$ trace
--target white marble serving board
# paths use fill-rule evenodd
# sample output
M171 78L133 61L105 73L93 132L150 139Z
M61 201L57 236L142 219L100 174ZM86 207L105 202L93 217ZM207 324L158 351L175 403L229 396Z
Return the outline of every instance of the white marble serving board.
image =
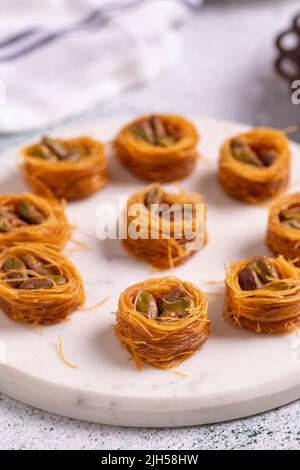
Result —
M83 229L84 233L75 231L75 238L85 243L88 249L71 254L71 258L81 272L85 283L87 306L91 306L110 295L109 300L99 309L75 312L68 321L58 325L44 327L42 336L37 330L18 324L1 314L0 319L0 391L23 402L45 410L66 416L102 423L132 426L178 426L208 423L246 416L282 405L300 397L300 340L295 333L279 337L256 335L228 324L222 317L223 295L209 295L209 315L212 321L212 333L205 345L178 369L186 378L145 365L143 372L137 372L128 352L121 346L114 334L114 320L119 294L128 286L152 276L174 274L180 278L195 283L205 292L223 293L223 284L212 285L204 282L224 279L224 264L229 260L270 253L264 243L268 208L257 208L233 201L224 194L218 184L216 169L219 147L224 139L245 129L242 125L215 121L197 120L196 124L201 135L200 150L203 156L192 177L182 182L180 186L204 194L208 210L209 243L202 252L198 253L180 268L162 273L153 273L146 264L130 258L117 240L97 240L96 233L97 218L96 210L100 203L117 203L119 196L128 196L143 186L143 182L136 179L111 156L109 163L111 181L102 191L87 200L68 204L67 210L70 221ZM110 140L126 120L115 120L87 123L58 131L56 136L87 134L104 141ZM0 194L27 190L16 168L16 149L1 156ZM300 189L300 147L292 143L293 159L291 190ZM67 359L79 367L75 370L65 365L58 355L58 335L62 338L64 352ZM169 189L178 189L173 185L168 185ZM67 249L74 248L71 242Z

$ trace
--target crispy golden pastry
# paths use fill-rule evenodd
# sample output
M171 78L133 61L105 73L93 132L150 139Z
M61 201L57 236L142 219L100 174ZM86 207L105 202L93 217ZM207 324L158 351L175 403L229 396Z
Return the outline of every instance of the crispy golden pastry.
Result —
M262 202L278 195L286 189L289 181L290 167L290 151L288 141L284 133L277 130L266 128L258 128L251 131L226 140L222 146L220 154L219 167L219 180L222 187L229 196L244 202L254 204Z
M32 194L23 194L21 195L11 194L0 196L0 245L9 246L16 243L29 242L52 244L62 248L70 238L72 231L65 214L63 205L54 200L50 201Z
M83 305L85 297L81 277L73 264L53 247L32 243L25 243L6 249L0 253L0 308L14 320L24 323L43 324L52 324L60 322L76 309Z
M196 147L199 139L197 132L193 124L182 117L174 115L147 115L139 118L128 124L120 131L115 140L114 145L115 153L129 170L139 178L152 182L168 182L180 180L191 174L194 169L198 155Z
M176 367L192 355L195 351L201 347L208 337L211 329L211 325L207 315L208 302L204 295L196 286L173 277L150 279L127 288L120 296L117 314L116 334L119 339L132 355L138 370L142 370L142 363L145 362L160 369L168 369Z
M288 260L292 260L296 266L300 267L300 193L295 193L287 195L274 203L270 209L268 223L266 242L268 246L275 255L283 255Z
M90 196L104 186L108 180L107 167L107 161L102 143L88 137L80 137L69 140L55 139L45 136L37 143L24 148L22 151L22 160L21 171L27 181L35 193L44 196L54 196L59 199L76 200Z
M225 318L233 322L236 326L249 329L256 333L277 334L288 333L295 330L300 325L300 270L280 255L278 258L258 257L238 261L227 268L225 298L223 314Z
M125 212L127 231L127 237L123 242L125 247L130 254L149 263L150 265L159 269L167 269L181 264L203 247L207 239L205 228L205 207L203 199L199 194L181 191L177 194L164 191L160 184L156 183L146 187L129 198ZM135 238L131 233L132 228L137 230L142 235ZM191 250L191 243L198 241L200 245Z

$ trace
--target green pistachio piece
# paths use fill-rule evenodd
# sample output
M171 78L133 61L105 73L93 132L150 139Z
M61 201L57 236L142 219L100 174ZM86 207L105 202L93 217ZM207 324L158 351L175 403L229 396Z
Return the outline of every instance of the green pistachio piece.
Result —
M175 138L171 136L166 136L168 137L161 138L157 140L157 145L158 145L162 147L168 147L172 145L176 142Z
M14 206L13 208L3 207L4 208L0 208L0 232L9 232L16 228L27 225L27 223L23 220L19 218L17 214L14 213Z
M300 230L300 220L292 219L290 220L284 220L282 223L288 227L293 229Z
M37 158L43 159L45 160L53 158L53 156L52 154L46 146L44 145L39 144L32 147L31 148L29 154L30 152L30 156Z
M43 136L41 141L43 145L47 147L50 152L59 160L61 160L68 159L70 152L65 146L56 140L53 139L47 136Z
M65 276L59 275L52 275L48 276L57 286L64 285L67 283L67 278Z
M168 147L176 142L176 140L173 136L168 134L162 121L158 116L152 116L148 119L132 126L131 131L135 136L143 140L152 145L164 147Z
M279 215L281 220L288 220L295 219L300 220L300 208L298 207L297 207L290 209L282 210Z
M265 285L270 283L274 280L279 279L279 276L275 268L269 261L266 257L255 257L247 266L240 271L238 279L241 289L247 291L256 290L261 288Z
M131 131L135 136L136 137L148 143L153 145L155 144L155 140L153 130L148 120L141 122L132 126Z
M136 305L137 312L138 311L144 314L150 318L148 319L154 319L156 318L158 314L158 310L157 305L155 299L153 295L146 291L143 291L139 296Z
M17 280L22 280L27 278L27 277L26 273L19 272L17 271L23 270L27 269L26 268L25 264L18 258L14 256L10 256L12 257L7 258L4 263L2 267L3 271L7 273L7 277L6 275L7 280L14 280L9 283L13 286L13 287L18 288L20 284L21 283Z
M45 220L45 216L39 211L35 205L28 201L22 201L17 205L16 210L18 215L29 224L40 224L44 222Z
M4 263L2 267L4 271L4 272L8 272L12 270L15 270L26 269L26 267L24 263L18 258L14 256L10 256L12 257L7 258Z
M182 286L178 286L173 289L167 294L163 297L163 300L166 302L172 302L176 301L185 295L185 291L183 287Z
M289 289L290 287L287 283L283 282L278 282L275 284L270 284L265 287L266 290L275 291L284 291Z
M147 136L144 130L140 127L136 125L134 126L132 126L131 131L134 136L142 140L147 141Z
M252 265L256 273L263 284L267 284L267 283L271 282L272 279L278 279L279 277L277 272L273 265L264 257L259 257L253 259Z
M183 318L187 316L190 312L191 309L194 305L192 299L186 296L185 297L179 298L179 299L172 302L166 302L164 299L160 305L160 311L162 311L161 315L160 313L160 318Z
M152 129L154 136L154 144L158 146L165 147L167 147L174 144L176 140L173 136L168 134L166 129L162 121L159 117L153 116L149 119L149 123Z
M151 205L154 204L158 204L161 202L162 194L162 190L160 186L161 185L153 185L149 190L145 196L145 198L144 203L147 208L151 208Z
M53 274L51 269L48 268L44 266L42 262L40 261L34 256L30 254L27 254L22 257L24 263L26 264L27 268L37 273L38 274L44 275Z
M7 223L7 219L4 215L0 214L0 233L6 233L11 231L12 230L11 226Z
M295 207L280 211L279 218L283 224L291 228L299 230L300 228L300 207Z
M231 151L234 158L239 161L244 163L258 167L263 167L264 165L263 164L254 150L246 143L240 140L236 139L234 139L231 144Z
M26 290L31 290L48 289L53 287L54 286L52 281L51 280L46 278L40 279L30 278L32 279L27 279L24 281L19 285L19 289Z

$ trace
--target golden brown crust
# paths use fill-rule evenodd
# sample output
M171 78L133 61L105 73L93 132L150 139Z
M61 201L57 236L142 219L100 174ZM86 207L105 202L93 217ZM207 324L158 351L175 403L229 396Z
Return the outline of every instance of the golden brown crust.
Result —
M274 280L272 284L273 288L263 288L252 291L243 291L240 287L238 279L239 272L248 264L250 260L246 259L234 263L227 268L226 279L226 285L223 315L226 319L232 322L237 326L249 329L256 333L277 334L288 333L295 330L300 324L300 270L281 256L275 259L270 259L276 268L281 278L280 280ZM285 283L288 287L285 289L279 289L279 285Z
M67 278L67 283L50 289L30 290L17 289L13 288L6 282L5 278L6 274L1 271L0 282L0 308L9 316L14 320L22 323L45 324L54 324L60 322L76 309L83 305L85 297L81 277L78 271L71 262L54 248L40 244L26 243L10 247L0 253L0 268L8 257L13 256L20 257L26 254L30 254L45 262L48 267L53 267L57 270L59 274Z
M171 277L150 279L127 288L120 296L117 315L116 334L119 340L125 345L132 355L138 370L142 370L142 361L146 362L155 367L162 369L169 369L179 365L193 354L208 338L211 328L207 315L207 300L203 293L193 284ZM195 306L186 318L176 319L171 319L164 321L151 320L136 310L135 306L137 297L143 289L155 296L159 297L164 295L174 288L182 285L187 295L193 300Z
M273 129L265 128L258 128L249 132L236 136L235 139L241 139L250 145L274 148L278 154L278 159L274 164L268 167L260 168L240 162L232 156L231 149L232 138L226 140L223 144L221 148L219 164L219 180L222 187L229 196L244 202L254 204L262 202L278 195L286 189L289 181L290 165L290 151L288 141L284 133Z
M27 201L31 203L44 215L46 220L40 224L32 225L27 225L16 228L13 231L5 233L0 233L0 246L10 246L16 243L24 243L28 242L52 244L63 248L71 236L72 230L66 217L64 209L64 205L55 200L47 200L38 196L29 193L20 195L13 194L3 195L0 196L0 207L8 204L16 205L20 202Z
M107 163L104 148L104 144L89 137L84 136L69 140L57 139L57 141L69 148L79 145L84 145L88 150L88 155L79 162L65 161L53 162L34 157L30 155L30 151L33 145L24 148L21 153L23 161L21 167L22 173L34 192L42 196L54 196L59 199L74 200L82 199L91 195L103 187L108 182Z
M166 125L173 129L174 133L178 134L178 139L174 144L167 147L161 147L155 146L136 138L129 130L133 125L151 117L150 116L143 116L129 123L121 129L114 142L115 153L129 170L138 177L146 181L155 182L168 182L177 181L185 178L193 172L198 156L196 148L199 138L196 130L192 123L182 117L174 115L158 115L159 119Z

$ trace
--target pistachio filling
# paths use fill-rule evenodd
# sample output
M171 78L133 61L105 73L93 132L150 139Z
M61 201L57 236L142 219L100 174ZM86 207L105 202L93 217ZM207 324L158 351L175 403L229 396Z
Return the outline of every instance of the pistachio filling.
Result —
M8 257L4 262L2 266L2 270L5 274L5 279L13 288L17 289L30 290L49 289L58 286L63 285L67 283L67 278L59 274L55 268L48 267L34 256L30 254L21 256L21 258L14 256Z
M144 200L144 205L148 208L146 209L151 210L152 206L153 205L157 205L157 207L155 207L157 214L161 217L166 218L170 211L170 206L172 205L168 202L164 200L164 195L160 185L153 185L146 194Z
M28 225L37 225L45 222L46 218L42 212L31 202L25 200L20 202L15 205L12 204L0 205L0 233L5 233L13 231L14 229Z
M164 147L168 147L176 143L177 139L174 135L170 133L166 126L161 119L157 116L151 116L151 117L138 123L133 125L130 130L133 135L137 138L146 142L154 146Z
M147 291L144 291L139 294L136 305L136 309L141 313L150 319L155 320L178 319L187 317L194 306L193 300L188 296L183 288L180 286L174 288L167 294L159 298L156 297Z
M145 195L144 204L146 207L151 209L151 205L154 204L160 204L162 201L163 196L163 192L160 186L161 185L153 185Z
M263 288L268 284L277 279L281 279L275 267L269 262L268 258L264 257L254 257L249 264L240 271L238 276L238 280L240 287L243 291L251 291ZM283 288L283 284L279 284L278 289ZM269 287L272 289L276 289L274 285Z
M32 146L30 150L30 155L37 158L50 161L79 161L84 158L88 155L88 150L85 145L79 143L75 147L69 148L59 141L54 139L47 136L43 136L39 144Z
M248 144L245 141L237 139L233 139L231 143L231 152L233 157L240 162L260 168L269 167L273 165L278 157L278 153L274 149L265 147L260 148L255 150Z
M279 218L282 224L286 225L287 227L295 229L300 230L300 206L294 206L294 207L286 209L281 211L279 215Z
M152 205L157 205L157 212L160 217L168 221L172 222L182 220L191 221L193 217L193 208L192 204L179 205L178 203L173 205L170 201L166 199L160 185L158 184L152 186L146 194L144 198L144 204L150 211Z
M156 301L153 295L146 291L144 291L139 295L136 306L136 309L140 312L144 314L150 319L156 319L158 315L158 309Z
M14 256L13 256L6 259L2 267L2 269L6 274L6 278L14 288L19 288L22 283L27 276L25 275L26 266L23 262L23 261L18 258Z

